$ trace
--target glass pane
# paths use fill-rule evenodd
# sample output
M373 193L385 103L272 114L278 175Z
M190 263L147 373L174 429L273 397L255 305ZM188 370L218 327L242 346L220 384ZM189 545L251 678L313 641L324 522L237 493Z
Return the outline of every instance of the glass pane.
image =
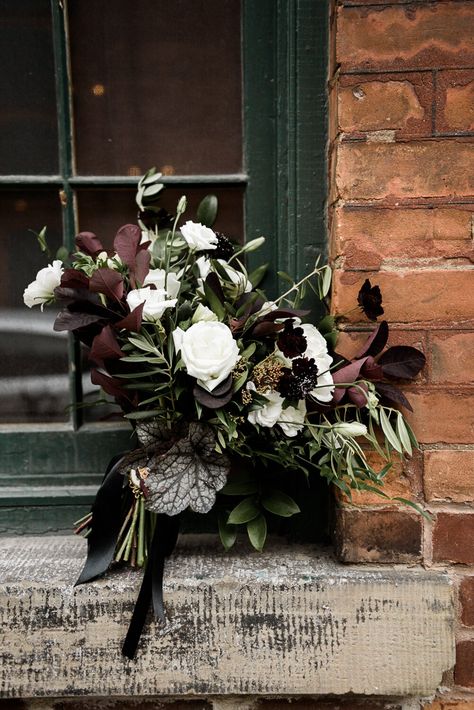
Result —
M57 309L45 308L43 314L38 307L30 309L23 304L23 292L26 286L35 279L37 272L52 260L42 254L30 229L38 231L46 224L48 228L48 240L52 253L61 245L61 215L57 191L15 191L0 193L0 309L0 422L68 421L68 415L66 410L69 400L68 384L67 335L53 332L53 324Z
M127 223L136 223L137 211L135 200L136 191L124 188L102 190L84 189L77 190L79 227L81 231L91 231L97 234L106 248L111 250L114 236L119 227ZM212 193L218 195L219 209L214 229L222 232L237 242L243 241L243 187L218 187L211 185L199 188L186 186L165 188L160 201L161 206L174 214L180 195L186 194L188 201L188 207L182 221L196 218L196 211L199 203L205 195Z
M77 169L80 174L143 174L152 164L166 174L197 174L230 173L240 171L242 162L241 120L240 0L113 0L113 11L109 0L82 1L69 0L69 15L74 102Z
M56 106L50 0L23 0L16 2L9 0L0 0L0 63L2 76L0 83L0 173L5 174L51 174L58 172Z

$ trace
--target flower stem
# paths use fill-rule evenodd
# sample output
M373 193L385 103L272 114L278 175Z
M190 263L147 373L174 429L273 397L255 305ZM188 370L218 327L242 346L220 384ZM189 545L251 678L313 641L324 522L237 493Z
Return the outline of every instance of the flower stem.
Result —
M137 563L138 567L143 567L145 560L145 523L146 513L144 503L144 499L142 496L139 500L139 519L138 536L138 540Z

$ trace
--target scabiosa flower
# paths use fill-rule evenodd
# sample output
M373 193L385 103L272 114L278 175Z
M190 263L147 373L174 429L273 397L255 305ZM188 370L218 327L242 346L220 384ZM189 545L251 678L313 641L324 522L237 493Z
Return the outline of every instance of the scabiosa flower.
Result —
M301 357L293 359L291 368L283 368L283 374L279 381L278 386L279 391L282 396L289 399L294 400L304 399L316 386L318 381L318 369L313 358Z
M307 347L307 341L304 335L304 330L300 327L293 328L293 319L289 319L285 321L284 330L280 332L277 342L278 347L285 356L289 358L294 358L303 354Z
M370 320L375 321L377 317L383 315L384 311L382 307L382 297L380 289L377 285L372 286L370 280L366 279L358 294L357 300L360 307L365 314Z
M228 237L221 233L215 232L217 239L216 249L211 250L207 250L201 253L216 259L221 259L227 261L232 257L235 251L234 246Z

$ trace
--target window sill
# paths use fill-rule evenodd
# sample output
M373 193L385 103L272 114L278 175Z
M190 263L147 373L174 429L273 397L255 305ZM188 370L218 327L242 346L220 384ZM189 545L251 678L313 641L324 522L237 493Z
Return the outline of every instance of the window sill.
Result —
M4 654L0 677L3 697L59 697L83 695L102 696L285 694L427 695L433 693L454 663L454 611L451 585L446 574L402 567L362 567L338 565L326 552L309 546L288 547L273 543L263 554L250 553L245 544L228 554L213 546L205 536L184 536L165 570L165 600L171 621L161 632L154 621L145 629L135 662L122 658L120 650L142 574L131 570L110 573L100 581L73 588L85 555L85 540L69 537L3 538L0 542L0 641Z

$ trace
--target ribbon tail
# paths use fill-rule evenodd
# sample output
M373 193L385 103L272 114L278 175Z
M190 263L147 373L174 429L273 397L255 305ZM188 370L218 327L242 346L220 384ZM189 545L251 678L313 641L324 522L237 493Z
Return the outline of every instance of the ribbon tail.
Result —
M103 481L96 495L92 508L92 515L91 532L88 538L88 552L85 564L75 586L91 581L105 572L112 561L120 528L120 511L124 478L120 470L125 455L121 454L113 458L108 465Z
M132 617L122 649L122 654L130 659L134 658L151 602L152 602L155 616L162 622L166 622L163 600L163 576L165 559L174 551L179 531L179 521L177 516L161 515L157 515L156 526L152 541L148 560L139 594L133 612Z

